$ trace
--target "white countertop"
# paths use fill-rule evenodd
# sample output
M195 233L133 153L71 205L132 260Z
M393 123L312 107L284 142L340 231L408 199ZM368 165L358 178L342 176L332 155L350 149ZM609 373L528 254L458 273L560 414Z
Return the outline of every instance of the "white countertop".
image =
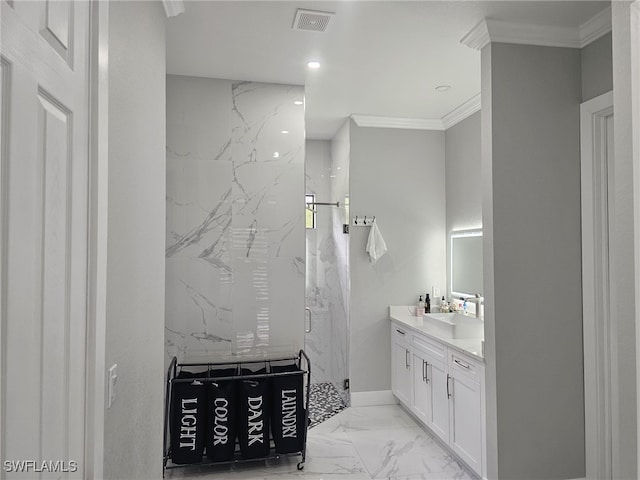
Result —
M484 358L482 354L482 347L481 343L482 339L455 339L443 337L431 331L429 325L425 325L422 316L417 316L412 313L415 311L415 306L389 306L389 316L391 320L417 332L458 350L463 353L471 356L480 361L484 362Z

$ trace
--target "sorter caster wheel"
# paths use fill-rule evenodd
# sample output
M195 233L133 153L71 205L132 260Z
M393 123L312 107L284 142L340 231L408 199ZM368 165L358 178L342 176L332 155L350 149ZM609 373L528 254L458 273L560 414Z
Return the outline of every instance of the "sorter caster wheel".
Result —
M297 465L297 469L299 470L303 470L304 468L304 462L299 462Z

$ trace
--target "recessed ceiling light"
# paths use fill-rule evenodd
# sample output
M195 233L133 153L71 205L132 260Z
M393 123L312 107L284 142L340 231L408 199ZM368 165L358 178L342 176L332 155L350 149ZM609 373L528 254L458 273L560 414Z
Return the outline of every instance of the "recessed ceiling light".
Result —
M440 85L435 88L435 90L439 92L443 92L447 91L451 89L451 86L449 85Z
M290 132L287 130L282 130L281 133L283 134L287 134Z
M280 156L279 152L274 152L273 157L274 158L279 158Z
M303 103L303 101L299 100L294 101L294 104L297 105L302 105Z
M317 69L320 67L320 63L316 61L311 61L307 63L308 68L313 69Z

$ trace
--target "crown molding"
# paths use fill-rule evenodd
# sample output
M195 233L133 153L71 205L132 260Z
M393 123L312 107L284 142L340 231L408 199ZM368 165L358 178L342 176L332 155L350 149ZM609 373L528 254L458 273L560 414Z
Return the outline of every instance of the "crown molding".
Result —
M479 93L456 108L440 119L401 118L397 117L391 117L356 114L350 116L358 127L390 128L443 131L448 129L467 118L481 109L481 96Z
M183 0L162 0L163 5L165 10L166 17L169 18L176 16L182 13L184 13L185 9L184 2Z
M481 96L479 92L478 94L468 100L446 115L441 119L444 129L446 130L467 118L481 109Z
M611 7L608 7L578 27L567 27L508 22L488 18L482 20L471 29L459 42L473 49L480 50L490 42L573 48L582 48L611 31Z
M464 45L476 50L481 50L485 46L491 41L487 23L486 19L483 19L478 23L459 41Z
M444 128L443 123L441 119L431 119L409 118L389 117L368 115L356 114L352 114L351 117L358 127L364 127L390 128L405 129L432 130L442 131Z
M579 28L579 35L581 48L582 48L603 36L612 30L611 13L611 7L608 7L584 23Z
M466 36L461 39L461 43L477 50L481 49L489 43L505 43L557 47L580 48L580 38L577 28L557 26L542 25L508 22L492 19L484 19L471 30Z

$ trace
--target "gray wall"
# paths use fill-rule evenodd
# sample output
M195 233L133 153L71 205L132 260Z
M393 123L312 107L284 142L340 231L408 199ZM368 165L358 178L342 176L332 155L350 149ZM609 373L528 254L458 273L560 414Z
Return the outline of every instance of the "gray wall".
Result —
M419 295L430 291L433 285L445 290L445 132L375 128L361 128L352 123L350 139L350 217L375 216L389 251L372 266L365 251L369 227L352 227L350 236L351 300L351 328L350 359L352 392L390 390L390 331L387 306L416 304Z
M613 390L617 392L617 401L611 406L614 419L613 450L613 478L638 478L637 423L637 377L636 336L638 291L637 284L640 280L636 274L638 266L638 236L634 247L634 234L640 233L639 216L637 212L640 178L637 168L640 163L640 142L638 138L640 115L640 80L636 72L632 72L632 57L637 67L640 23L640 6L636 4L635 34L631 32L630 5L626 2L612 2L614 110L614 184L613 203L614 215L611 222L612 236L610 243L611 260L611 280L614 294L611 299L614 336ZM631 50L631 45L635 46L635 51ZM634 270L634 256L636 265Z
M118 363L117 400L105 413L104 444L104 479L161 478L163 391L165 178L165 14L160 2L109 2L109 184L106 349L106 366Z
M484 258L486 360L488 416L488 432L489 478L530 479L580 478L585 472L584 444L583 363L581 290L580 156L579 107L581 100L580 50L493 43L482 50L483 79L482 167L485 174L483 214L484 231L491 233L485 239L485 250L491 250Z
M482 227L482 186L481 163L481 112L477 112L445 131L446 159L445 165L446 181L446 204L447 266L450 258L450 243L448 239L452 230L464 230ZM449 273L447 269L447 286L450 282ZM441 294L446 295L444 289Z
M612 34L609 33L586 46L581 51L582 79L582 100L583 102L596 97L611 90L613 86L612 55Z

